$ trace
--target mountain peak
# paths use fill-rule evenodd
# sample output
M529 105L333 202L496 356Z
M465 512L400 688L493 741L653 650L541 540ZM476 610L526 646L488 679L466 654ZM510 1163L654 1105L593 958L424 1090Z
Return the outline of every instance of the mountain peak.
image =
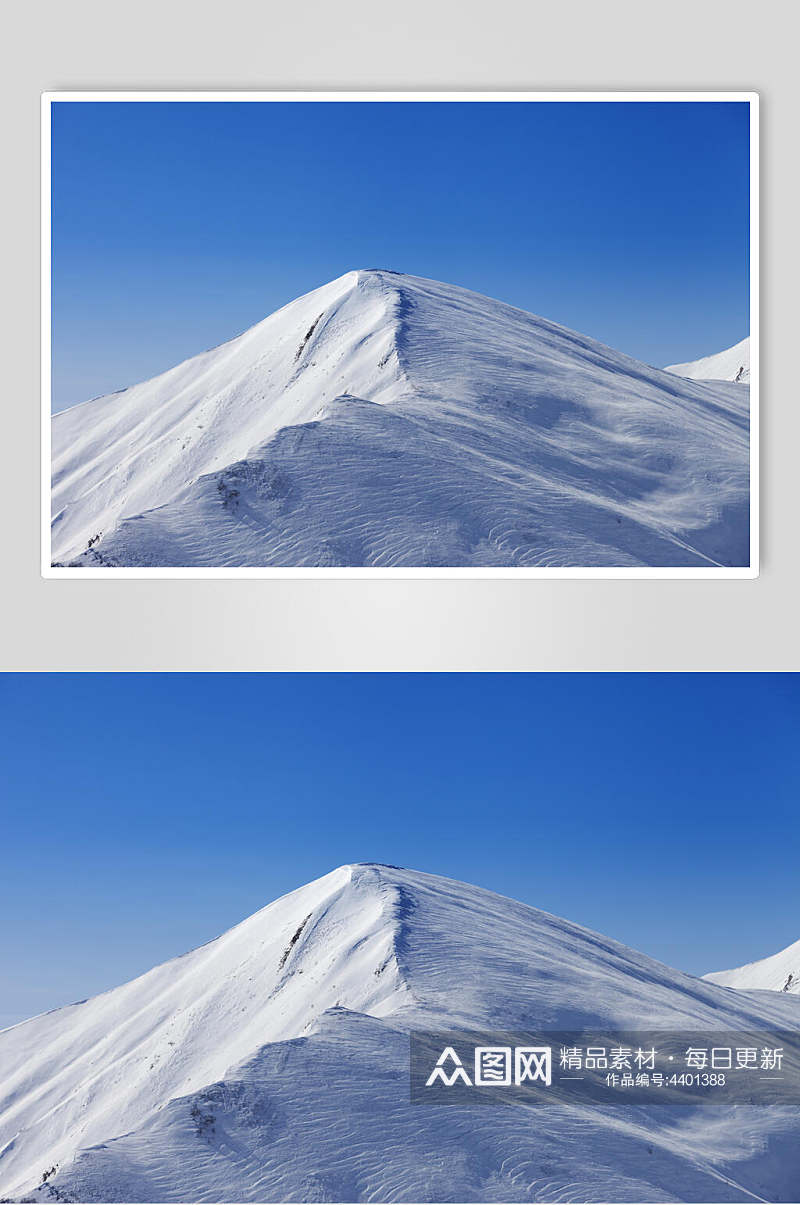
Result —
M413 1029L500 1032L657 1028L722 1030L790 1025L797 1012L788 996L736 993L680 973L601 935L487 890L435 875L377 863L350 863L285 895L213 941L93 1000L38 1017L0 1033L0 1196L63 1200L242 1200L512 1200L540 1199L538 1173L527 1169L519 1182L504 1178L519 1158L519 1123L510 1110L438 1111L433 1118L408 1102L408 1031ZM540 1138L564 1174L548 1197L595 1198L636 1200L673 1198L677 1167L697 1200L729 1200L733 1173L728 1149L721 1193L707 1170L714 1157L696 1134L624 1126L598 1109L580 1118L581 1142L565 1157L570 1128L558 1107ZM429 1176L431 1150L453 1155L447 1181L437 1188ZM733 1115L728 1136L747 1158L753 1144ZM636 1164L636 1174L619 1194L619 1168ZM756 1110L769 1126L775 1110Z
M385 567L689 566L744 565L749 561L749 459L747 390L677 378L542 318L457 286L376 268L355 270L291 302L237 338L147 381L53 417L52 556L56 563L93 566L356 566Z

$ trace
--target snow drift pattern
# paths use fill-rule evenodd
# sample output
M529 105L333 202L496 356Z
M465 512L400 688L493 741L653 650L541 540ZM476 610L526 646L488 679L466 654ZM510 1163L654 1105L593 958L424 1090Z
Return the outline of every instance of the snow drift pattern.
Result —
M749 562L748 390L735 384L690 382L631 359L558 325L461 288L384 271L356 271L294 301L241 336L150 381L67 410L53 419L52 556L54 563L99 566L405 566L744 566Z
M790 1199L800 1177L800 1122L795 1109L753 1107L601 1109L592 1107L427 1108L409 1103L408 1030L421 1029L538 1030L556 1028L795 1028L800 1017L796 996L738 993L683 974L587 929L478 888L430 875L377 865L345 866L271 904L216 940L94 999L35 1018L0 1033L0 1197L66 1201L737 1201Z

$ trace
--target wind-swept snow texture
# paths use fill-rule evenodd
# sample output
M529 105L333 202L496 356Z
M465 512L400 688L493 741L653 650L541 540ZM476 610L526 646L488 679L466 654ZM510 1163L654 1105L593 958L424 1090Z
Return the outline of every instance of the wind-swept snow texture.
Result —
M760 989L790 993L800 995L800 940L774 955L734 969L710 973L703 977L707 981L730 987L744 989Z
M739 385L691 382L631 359L563 327L465 289L386 271L354 271L291 303L242 335L145 383L56 414L52 426L52 560L56 565L175 567L741 567L749 564L749 393Z
M799 1000L788 996L736 993L674 970L587 929L484 890L434 876L375 864L342 867L279 900L210 943L100 997L41 1016L0 1033L0 1198L72 1201L772 1201L794 1199L800 1179L800 1119L796 1109L752 1106L612 1108L586 1106L430 1107L409 1102L409 1030L453 1028L539 1032L548 1027L763 1029L797 1027Z
M668 366L665 370L683 377L696 380L720 380L750 384L750 339L748 337L732 347L721 352L690 362Z

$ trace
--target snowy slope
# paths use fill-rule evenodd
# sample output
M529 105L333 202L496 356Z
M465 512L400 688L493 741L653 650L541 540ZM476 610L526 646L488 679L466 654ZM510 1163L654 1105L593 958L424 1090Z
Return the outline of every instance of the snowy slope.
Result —
M711 982L730 987L752 990L760 989L792 993L800 995L800 940L774 955L734 969L706 974L703 978Z
M722 380L750 384L750 339L748 337L732 347L723 351L692 362L670 365L665 370L689 379L700 380Z
M723 1201L788 1199L800 1176L800 1122L794 1110L758 1107L634 1109L549 1106L536 1109L423 1107L408 1101L408 1029L419 1028L659 1027L794 1027L800 1019L795 998L729 992L676 971L586 929L484 890L434 876L375 864L342 867L274 903L209 944L92 1000L42 1016L0 1033L0 1197L92 1201L436 1201L440 1200Z
M383 271L354 271L289 304L238 338L141 385L74 407L53 418L52 559L58 564L173 566L680 566L747 565L749 556L748 393L735 385L686 381L631 359L553 323L461 288Z

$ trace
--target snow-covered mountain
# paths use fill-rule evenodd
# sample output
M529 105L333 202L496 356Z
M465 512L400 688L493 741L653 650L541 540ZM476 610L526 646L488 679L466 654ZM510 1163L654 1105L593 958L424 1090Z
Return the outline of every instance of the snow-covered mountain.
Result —
M52 560L57 564L100 566L400 566L745 566L749 559L748 392L731 384L691 382L643 364L563 327L462 288L386 271L353 271L291 303L231 342L191 359L154 379L55 415L52 425Z
M702 978L711 982L729 987L752 990L760 989L792 993L800 995L800 940L776 954L731 970L709 973Z
M750 384L750 341L749 336L737 344L723 351L692 362L670 365L665 370L689 379L700 380L719 380Z
M520 1031L565 1028L797 1028L800 1000L781 995L736 993L676 971L599 934L490 892L436 876L377 865L347 865L278 900L214 941L101 996L27 1021L0 1033L0 1198L72 1201L741 1201L790 1199L800 1180L800 1119L795 1108L753 1106L614 1108L559 1104L494 1108L423 1106L409 1101L408 1030L458 1028Z

